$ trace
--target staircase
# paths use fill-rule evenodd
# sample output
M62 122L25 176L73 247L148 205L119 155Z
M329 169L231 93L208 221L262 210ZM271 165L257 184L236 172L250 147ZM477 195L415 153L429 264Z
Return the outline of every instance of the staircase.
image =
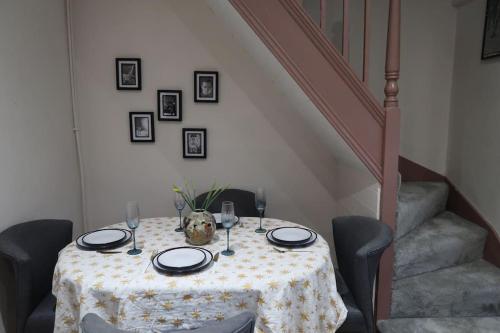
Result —
M349 62L349 0L334 2L322 0L231 0L229 2L294 80L324 117L343 139L379 183L381 187L380 204L380 219L394 230L396 222L397 187L397 171L399 151L400 113L398 101L398 84L400 64L400 14L401 0L388 0L388 13L386 49L384 100L383 105L377 100L368 85L368 70L370 50L370 11L372 0L363 0L363 36L362 67L361 76L357 75ZM393 249L391 245L384 253L381 260L377 282L377 317L381 319L388 318L390 313L393 258ZM341 13L342 37L341 43L332 43L327 34L327 23L332 22L331 13ZM317 24L307 10L310 4L318 8L319 19Z
M487 231L451 212L445 210L449 190L445 183L433 182L407 182L402 184L398 197L398 213L395 240L395 251L391 319L379 321L377 326L382 333L411 332L457 332L500 332L500 269L482 259Z

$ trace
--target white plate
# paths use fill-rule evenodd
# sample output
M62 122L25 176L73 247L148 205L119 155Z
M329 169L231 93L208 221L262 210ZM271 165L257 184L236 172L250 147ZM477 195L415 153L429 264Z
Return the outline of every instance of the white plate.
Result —
M280 241L293 243L304 242L311 238L312 234L309 230L300 228L289 227L285 227L274 230L271 234L272 237L277 240Z
M90 233L86 235L82 238L83 243L93 246L98 245L104 245L120 241L124 239L128 235L122 230L117 230L115 229L109 230L103 229L105 230L100 230Z
M215 219L217 224L221 224L222 223L221 220L221 213L213 213L215 214L211 214L213 215ZM235 224L239 221L239 217L235 216Z
M159 255L157 260L160 266L162 266L174 269L182 269L191 267L196 266L204 262L206 258L206 254L202 250L194 248L174 248L176 249L169 250Z
M155 256L153 259L152 263L155 268L161 272L178 273L183 273L196 272L204 269L209 266L213 259L213 254L209 251L205 249L201 248L198 248L206 254L206 257L204 261L201 265L194 267L196 268L187 269L183 270L183 269L174 270L166 269L158 264L158 259L159 255Z

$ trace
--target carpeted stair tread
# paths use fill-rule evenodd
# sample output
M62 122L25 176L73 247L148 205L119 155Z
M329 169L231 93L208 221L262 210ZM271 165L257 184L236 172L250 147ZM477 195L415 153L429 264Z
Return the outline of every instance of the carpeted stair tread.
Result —
M424 317L459 317L464 316L477 317L500 316L500 269L482 260L435 271L394 281L391 311L391 318Z
M458 318L447 318L407 318L383 320L378 322L377 326L381 333L438 333L498 333L500 330L500 317L480 317Z
M439 213L444 211L447 199L448 191L448 185L442 182L403 182L400 188L398 196L398 212L396 233L395 238L398 239L405 235L412 230L425 221Z
M406 235L395 242L395 261L394 265L395 269L395 280L437 270L478 260L482 257L487 231L480 227L466 220L451 212L444 212L437 216L428 220Z

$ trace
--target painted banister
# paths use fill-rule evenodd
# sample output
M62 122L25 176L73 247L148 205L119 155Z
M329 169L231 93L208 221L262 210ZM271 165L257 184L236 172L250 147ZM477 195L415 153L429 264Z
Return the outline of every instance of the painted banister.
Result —
M386 63L386 79L384 108L376 99L367 86L369 43L369 12L372 4L369 0L365 0L364 26L363 79L358 78L348 62L349 42L348 23L349 1L344 0L343 15L344 25L342 54L338 52L322 30L326 27L326 1L321 1L320 25L315 24L303 8L301 0L229 0L234 7L293 78L322 114L336 130L369 170L381 185L380 219L394 229L396 220L398 160L399 152L399 110L397 96L398 92L399 60L400 0L390 0ZM390 310L392 275L393 250L391 247L383 256L379 272L377 295L377 319L388 318Z
M310 99L372 173L378 181L382 181L383 148L385 113L382 107L363 82L358 79L355 73L304 10L300 2L287 0L230 0L233 6L290 74Z

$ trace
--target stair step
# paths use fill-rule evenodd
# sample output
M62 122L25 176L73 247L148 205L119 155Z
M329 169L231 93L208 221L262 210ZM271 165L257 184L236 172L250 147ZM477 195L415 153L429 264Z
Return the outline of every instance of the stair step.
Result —
M451 212L445 212L435 217L430 219L405 236L395 242L395 261L394 265L395 269L395 280L419 274L478 260L482 257L485 242L487 235L486 230L466 220Z
M403 182L398 195L398 212L396 233L395 238L398 239L405 235L422 223L432 217L441 212L445 209L448 193L448 187L446 183L440 182Z
M474 261L474 262L435 271L394 281L393 286L391 317L396 318L419 317L449 317L472 316L480 317L491 316L500 316L500 269L482 260Z
M381 333L399 333L403 332L410 333L434 333L438 332L443 333L498 333L500 330L500 317L478 317L456 318L451 318L410 318L392 319L380 321L376 324Z

